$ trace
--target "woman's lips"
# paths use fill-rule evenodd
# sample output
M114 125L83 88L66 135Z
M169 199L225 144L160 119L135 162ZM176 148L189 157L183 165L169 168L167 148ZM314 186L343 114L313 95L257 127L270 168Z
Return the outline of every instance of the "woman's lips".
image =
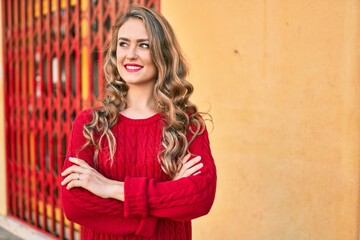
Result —
M140 71L143 67L143 66L135 64L125 64L124 66L126 70L126 71L131 72L136 72Z

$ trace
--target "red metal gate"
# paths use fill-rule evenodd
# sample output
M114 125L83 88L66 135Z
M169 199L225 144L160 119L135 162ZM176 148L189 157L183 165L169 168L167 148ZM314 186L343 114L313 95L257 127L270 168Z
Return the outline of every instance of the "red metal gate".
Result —
M104 82L102 70L103 59L101 54L109 39L109 32L116 18L127 9L130 4L145 5L159 10L160 0L49 0L2 0L4 29L5 108L8 214L34 227L43 232L59 239L80 239L79 226L66 220L62 212L59 193L60 185L60 173L65 155L72 120L81 109L92 104L102 97Z

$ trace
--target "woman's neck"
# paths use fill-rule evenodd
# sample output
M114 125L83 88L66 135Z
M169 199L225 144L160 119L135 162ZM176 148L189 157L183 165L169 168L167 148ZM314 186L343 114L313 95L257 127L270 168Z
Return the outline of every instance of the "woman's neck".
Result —
M153 88L147 88L135 87L131 86L128 91L126 97L127 104L127 108L120 113L127 117L136 119L137 118L145 118L150 117L157 113L156 109L155 100L153 96Z

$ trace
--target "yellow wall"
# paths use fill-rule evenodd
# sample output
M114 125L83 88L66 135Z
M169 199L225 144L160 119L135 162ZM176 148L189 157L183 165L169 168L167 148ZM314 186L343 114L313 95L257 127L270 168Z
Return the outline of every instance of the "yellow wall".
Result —
M3 34L2 11L2 3L0 3L0 215L5 215L6 213L6 185L5 183L6 177L5 150L5 127L4 112L5 114L4 107L4 79L3 56L3 43L2 38Z
M234 0L212 1L204 0L162 1L161 10L173 26L192 67L191 80L195 86L193 101L197 103L202 111L210 109L216 126L211 136L212 147L218 169L218 189L215 203L210 215L194 221L194 239L299 240L340 239L358 239L358 233L360 149L360 87L359 76L360 62L359 55L360 5L358 0L311 0L299 1L277 0L241 1Z

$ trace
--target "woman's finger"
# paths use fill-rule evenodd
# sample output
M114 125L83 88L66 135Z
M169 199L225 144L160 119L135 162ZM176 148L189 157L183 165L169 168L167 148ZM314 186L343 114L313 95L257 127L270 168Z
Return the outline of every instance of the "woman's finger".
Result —
M198 163L200 164L197 164L190 168L186 170L185 175L186 176L190 176L196 173L203 167L203 163Z
M187 155L186 155L182 161L182 166L180 170L174 178L174 180L180 179L181 178L199 174L201 172L199 171L203 166L203 164L198 162L202 161L201 160L201 156L197 156L189 160L190 156L189 154Z
M61 174L62 176L66 176L72 173L85 173L89 170L81 166L75 165L73 165L64 170Z
M196 164L201 160L201 156L197 156L192 159L188 161L184 164L183 168L188 169L195 165Z
M190 159L191 155L189 152L188 154L184 156L184 158L180 161L184 164Z
M87 162L81 159L73 157L69 157L69 161L85 168L89 168L87 169L91 168Z
M61 185L66 185L73 181L80 181L81 177L82 174L80 173L74 173L76 172L72 173L65 177L63 181L62 180Z
M78 187L83 187L82 184L81 178L80 180L75 179L77 180L70 181L66 186L66 187L69 191L71 188Z

